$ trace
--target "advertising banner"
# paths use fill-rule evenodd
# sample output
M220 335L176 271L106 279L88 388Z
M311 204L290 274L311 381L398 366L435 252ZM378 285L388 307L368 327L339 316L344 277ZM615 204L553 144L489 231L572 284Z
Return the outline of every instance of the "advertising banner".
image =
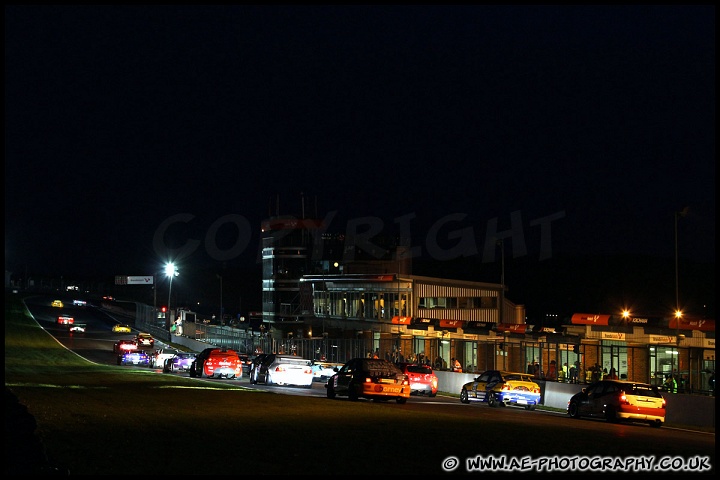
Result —
M154 283L153 280L153 276L128 276L127 279L127 284L130 285L138 285L142 284L151 285Z

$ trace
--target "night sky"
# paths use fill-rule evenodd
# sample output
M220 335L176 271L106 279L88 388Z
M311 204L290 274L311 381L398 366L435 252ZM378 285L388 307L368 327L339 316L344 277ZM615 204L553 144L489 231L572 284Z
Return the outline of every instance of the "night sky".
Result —
M712 297L697 300L714 305L715 220L715 6L530 7L526 6L417 7L161 6L5 6L5 271L87 278L150 274L170 258L185 270L209 273L247 268L257 272L260 220L274 214L327 218L330 231L347 233L358 225L380 224L383 234L407 233L431 273L498 283L499 249L484 250L496 231L506 236L504 247L510 299L522 304L531 300L529 280L562 288L541 278L557 258L623 258L624 265L664 284L662 296L674 301L675 212L690 208L678 221L678 252L685 277L693 265L712 265L712 278L700 273L687 280L712 286ZM657 272L644 263L648 257L667 267ZM199 243L191 252L178 253L191 240ZM470 231L459 247L454 234ZM248 280L260 293L260 277ZM474 272L452 270L459 263Z

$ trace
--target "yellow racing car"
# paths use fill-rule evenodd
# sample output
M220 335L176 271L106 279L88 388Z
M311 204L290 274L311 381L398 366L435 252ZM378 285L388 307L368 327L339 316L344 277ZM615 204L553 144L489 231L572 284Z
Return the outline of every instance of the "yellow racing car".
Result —
M121 324L117 324L112 327L112 332L117 333L131 333L131 328L127 325Z
M540 388L530 374L500 371L496 370L488 370L477 377L472 381L463 385L460 394L460 401L464 403L479 402L487 403L491 407L511 405L523 406L526 410L534 410L541 400Z

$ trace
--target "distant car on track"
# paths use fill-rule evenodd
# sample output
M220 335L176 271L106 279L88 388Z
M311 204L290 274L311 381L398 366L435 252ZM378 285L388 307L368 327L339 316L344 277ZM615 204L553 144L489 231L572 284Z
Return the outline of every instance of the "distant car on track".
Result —
M252 384L263 383L267 385L299 386L307 388L311 388L314 377L312 369L312 361L307 359L293 355L269 354L256 368L255 373L255 377L250 379Z
M431 397L436 397L438 390L438 378L434 373L432 369L429 365L421 365L410 363L397 363L396 365L407 375L408 375L411 387L411 394L422 395L427 395Z
M175 349L161 348L149 353L150 358L149 367L152 368L163 368L166 360L172 358L179 352Z
M131 333L131 329L130 326L123 324L117 324L112 327L112 332L115 333Z
M173 357L166 359L163 368L163 372L166 373L182 372L189 371L192 364L195 360L197 356L197 352L177 352Z
M645 383L619 380L601 380L586 387L571 397L568 403L567 412L570 417L575 418L588 417L603 418L609 422L643 422L655 427L660 427L664 424L666 415L666 401L656 386Z
M259 371L260 366L263 362L270 354L260 353L251 357L251 361L249 375L249 379L251 383L257 383Z
M481 402L493 407L511 405L523 406L526 410L535 410L541 399L540 387L533 379L532 374L511 372L495 370L487 370L471 381L464 384L461 389L460 396L461 403Z
M335 374L335 368L340 368L344 365L341 363L336 363L321 361L314 361L312 366L314 381L322 382L326 382L328 378Z
M189 373L191 377L221 378L240 379L242 376L242 363L237 352L233 350L225 348L210 347L205 349L199 353L191 365Z
M63 308L64 306L63 302L60 300L53 300L51 304L52 307Z
M122 353L126 351L134 351L138 350L138 346L135 340L120 340L114 344L113 348L113 352L118 354Z
M133 351L126 351L118 355L117 361L118 365L129 365L148 366L150 359L149 355L145 351L139 350Z
M409 378L394 364L387 360L366 358L354 358L345 363L328 381L326 385L326 394L328 399L333 399L337 396L346 396L352 401L356 401L361 397L374 400L389 400L393 399L399 404L405 404L411 393Z
M249 375L251 368L252 365L252 361L249 355L245 353L240 353L238 354L242 363L243 371L243 375Z
M63 325L69 325L74 323L74 319L72 316L66 315L62 315L57 318L57 323Z
M141 332L136 335L135 340L139 347L153 347L155 341L152 335L148 333Z
M76 323L69 326L69 332L81 333L85 333L86 329L86 324L80 323Z

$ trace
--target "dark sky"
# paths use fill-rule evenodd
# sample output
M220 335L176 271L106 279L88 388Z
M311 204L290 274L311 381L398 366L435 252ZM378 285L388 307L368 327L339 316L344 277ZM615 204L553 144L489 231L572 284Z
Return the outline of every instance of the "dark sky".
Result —
M480 257L493 229L515 235L505 243L507 257L539 265L556 255L645 255L674 258L674 212L690 207L678 224L680 258L715 264L715 10L714 6L535 7L521 6L423 7L264 7L230 6L187 7L5 6L5 270L68 275L145 275L178 252L170 251L194 239L200 244L181 261L208 269L257 263L260 220L272 213L325 217L334 211L329 230L342 231L378 218L384 231L395 231L398 217L410 219L413 245L437 260L459 255ZM447 254L454 230L473 232L458 250ZM174 223L160 242L153 239L164 223ZM551 228L551 237L541 237L542 224Z

